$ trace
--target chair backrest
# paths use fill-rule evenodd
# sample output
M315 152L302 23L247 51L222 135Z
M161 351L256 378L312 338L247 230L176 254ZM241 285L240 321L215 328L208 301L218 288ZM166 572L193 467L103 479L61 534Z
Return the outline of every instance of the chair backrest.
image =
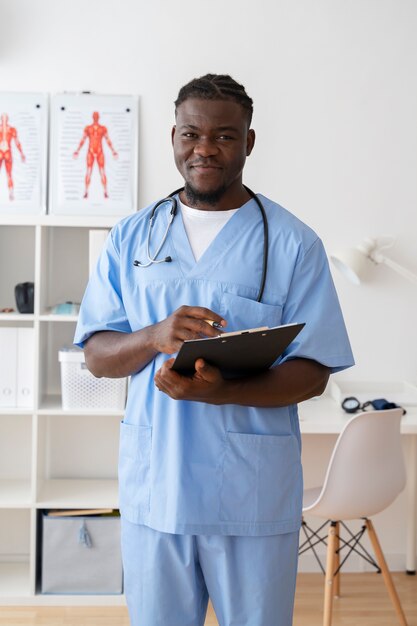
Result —
M339 436L333 451L320 495L312 506L307 509L313 514L337 521L370 516L383 510L395 499L405 486L406 477L400 431L402 408L379 411L369 411L358 414L350 419Z

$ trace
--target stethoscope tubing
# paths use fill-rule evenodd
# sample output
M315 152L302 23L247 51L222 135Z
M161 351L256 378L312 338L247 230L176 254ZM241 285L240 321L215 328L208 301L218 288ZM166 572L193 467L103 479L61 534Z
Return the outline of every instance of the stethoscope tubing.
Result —
M262 268L262 272L259 291L257 297L256 301L261 302L264 291L266 281L268 262L269 234L268 222L265 210L262 203L256 195L251 189L244 185L245 188L257 204L262 216L264 233L263 252Z
M177 211L177 201L174 196L180 193L185 188L181 187L170 194L166 197L156 203L152 210L149 220L146 249L147 248L148 263L144 263L134 260L133 264L137 267L146 268L152 265L167 262L171 262L172 258L169 256L162 259L157 259L158 256L168 236L169 230ZM265 287L267 273L269 237L268 222L264 207L261 201L251 189L244 185L244 187L251 197L257 204L262 216L264 235L262 265L262 272L259 290L256 301L261 302ZM170 202L171 206L168 224L162 239L152 257L150 249L151 233L156 215L157 209L166 202Z

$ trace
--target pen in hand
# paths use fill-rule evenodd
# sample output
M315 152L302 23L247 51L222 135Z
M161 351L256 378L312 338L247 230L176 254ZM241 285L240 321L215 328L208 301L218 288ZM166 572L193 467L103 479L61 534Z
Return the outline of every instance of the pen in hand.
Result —
M206 319L204 321L214 328L222 330L223 328L221 324L212 320Z

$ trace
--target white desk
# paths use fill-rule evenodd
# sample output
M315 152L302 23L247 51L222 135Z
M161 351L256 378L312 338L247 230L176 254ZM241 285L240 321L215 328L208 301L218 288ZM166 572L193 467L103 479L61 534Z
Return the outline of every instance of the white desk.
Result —
M407 573L414 574L416 570L417 524L417 407L406 406L407 414L401 418L401 434L410 437L410 453L407 465L407 516L406 521L407 531L406 554L406 567ZM300 428L302 435L339 434L351 416L344 412L336 401L329 397L324 396L320 398L307 401L299 404Z

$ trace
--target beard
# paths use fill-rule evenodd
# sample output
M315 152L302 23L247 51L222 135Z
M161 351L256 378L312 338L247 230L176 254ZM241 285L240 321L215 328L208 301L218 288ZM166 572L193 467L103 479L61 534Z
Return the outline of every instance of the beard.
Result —
M214 206L218 203L223 196L226 191L226 187L222 186L217 189L213 191L207 192L200 192L192 187L189 183L185 183L184 191L187 199L191 207L198 207L198 205L203 204Z

